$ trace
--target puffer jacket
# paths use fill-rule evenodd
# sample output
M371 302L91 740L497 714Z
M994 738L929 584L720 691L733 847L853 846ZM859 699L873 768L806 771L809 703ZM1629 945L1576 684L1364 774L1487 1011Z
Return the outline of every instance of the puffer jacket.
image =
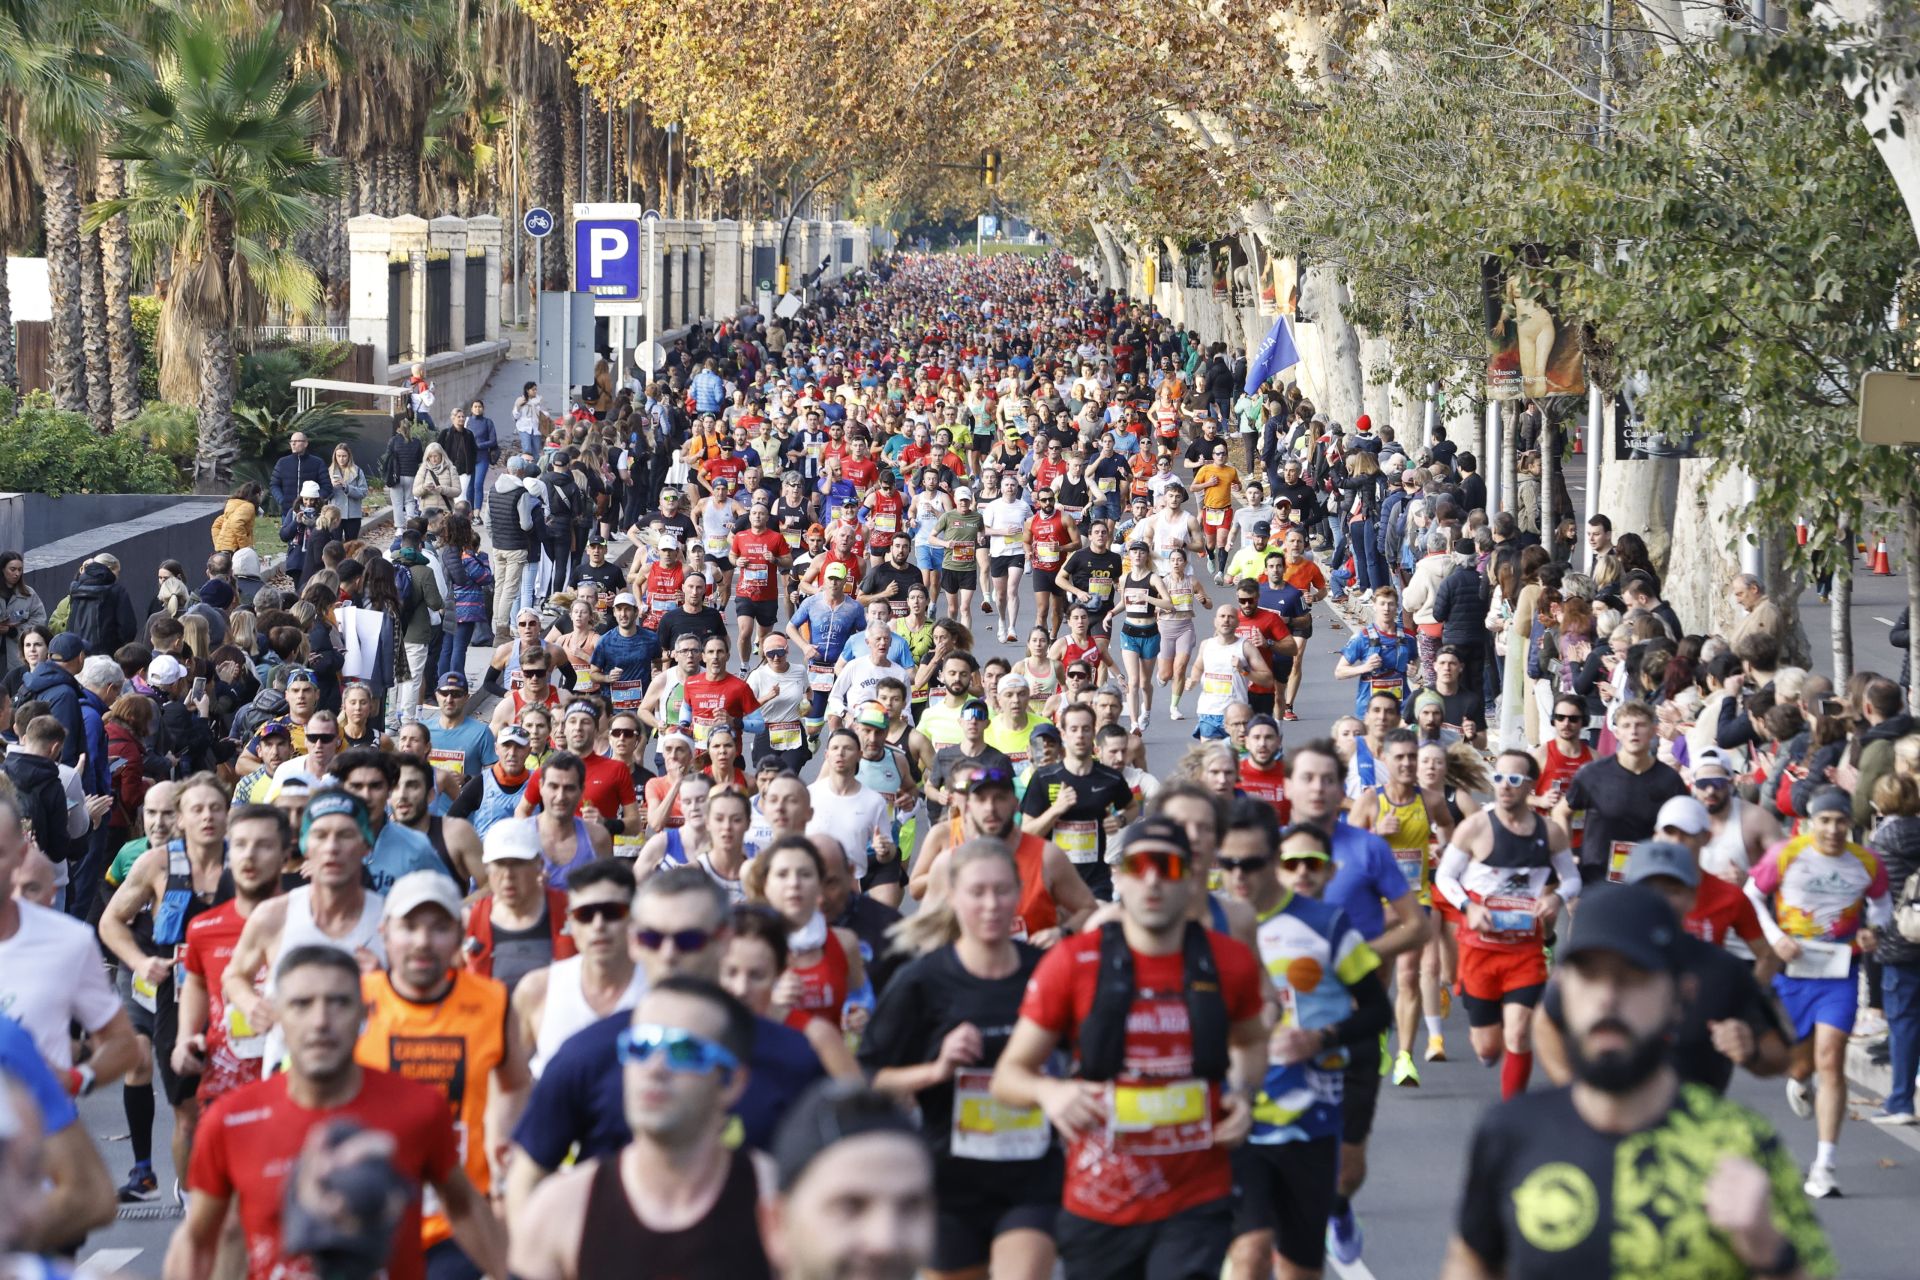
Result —
M258 509L256 504L240 498L229 498L223 512L213 521L211 532L213 546L216 551L229 553L254 545L254 532Z
M89 654L110 654L139 636L138 623L130 597L110 568L96 562L85 565L70 589L67 629L81 636L87 643Z
M1889 881L1891 898L1897 904L1901 901L1906 881L1920 869L1920 817L1902 816L1884 820L1868 841L1869 847L1882 858ZM1879 940L1875 957L1883 964L1920 965L1920 945L1901 938L1893 928L1877 930Z

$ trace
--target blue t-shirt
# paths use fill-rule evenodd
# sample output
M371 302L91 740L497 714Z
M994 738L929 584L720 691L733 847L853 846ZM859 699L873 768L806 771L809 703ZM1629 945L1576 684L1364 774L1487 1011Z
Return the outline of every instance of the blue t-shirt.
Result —
M1344 813L1333 829L1333 859L1336 872L1321 895L1321 901L1341 909L1365 940L1377 939L1386 929L1384 902L1400 899L1411 891L1384 838L1347 824Z
M849 596L844 598L837 609L827 603L825 592L806 597L789 622L796 631L803 626L809 627L807 634L812 644L821 651L820 662L830 664L838 660L842 650L851 637L863 633L867 621L865 609Z
M471 781L483 768L496 762L497 758L493 736L487 724L468 716L451 728L443 727L437 718L427 721L433 751L457 751L464 755L464 776Z
M1364 719L1369 700L1377 689L1385 688L1401 700L1407 693L1407 673L1418 657L1416 642L1412 636L1402 633L1388 636L1369 625L1355 634L1342 649L1341 657L1350 664L1363 663L1369 656L1377 653L1382 659L1381 666L1370 675L1359 677L1355 697L1355 715Z
M620 670L624 679L644 679L659 645L657 633L649 633L643 628L637 627L633 636L625 635L616 628L603 634L595 646L591 661L593 667L602 673Z
M400 876L422 870L446 873L447 869L428 837L389 818L382 828L364 865L373 891L384 896L390 892L393 884Z
M531 1090L525 1110L513 1134L514 1141L543 1168L557 1169L577 1142L581 1161L615 1152L632 1139L624 1114L622 1070L617 1057L616 1039L632 1020L624 1011L593 1023L568 1038L551 1058ZM749 1063L748 1085L732 1113L740 1120L746 1145L766 1151L779 1120L804 1090L826 1075L803 1033L765 1018L756 1018L755 1044Z
M896 632L890 634L888 653L889 660L895 664L910 670L914 665L910 646L904 636ZM863 629L847 641L841 654L850 661L867 655L869 648L866 633Z
M0 1073L18 1081L32 1099L39 1112L42 1132L48 1136L64 1131L77 1120L77 1111L72 1101L40 1054L30 1034L14 1019L0 1015Z

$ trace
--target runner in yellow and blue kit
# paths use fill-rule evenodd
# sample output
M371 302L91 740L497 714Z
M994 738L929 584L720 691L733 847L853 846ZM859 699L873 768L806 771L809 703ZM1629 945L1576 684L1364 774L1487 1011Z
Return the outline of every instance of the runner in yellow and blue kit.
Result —
M1271 806L1242 798L1234 802L1216 860L1231 893L1255 908L1260 959L1280 1003L1268 1047L1269 1068L1253 1106L1253 1128L1247 1144L1233 1153L1235 1182L1240 1194L1227 1273L1235 1280L1255 1280L1272 1274L1271 1260L1277 1246L1284 1280L1319 1276L1324 1261L1326 1228L1334 1196L1342 1132L1341 1105L1349 1046L1375 1043L1391 1017L1385 990L1374 975L1381 962L1342 910L1317 898L1332 875L1330 832L1299 822L1277 833Z

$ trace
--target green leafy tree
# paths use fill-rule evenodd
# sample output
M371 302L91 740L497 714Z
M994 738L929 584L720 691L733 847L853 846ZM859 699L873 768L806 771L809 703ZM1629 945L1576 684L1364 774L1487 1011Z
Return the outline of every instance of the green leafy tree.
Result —
M136 164L128 195L93 206L90 226L122 213L135 240L171 252L185 316L200 329L198 440L193 483L202 493L224 490L238 451L232 412L235 383L235 330L255 316L266 293L315 302L318 290L310 269L287 249L292 236L318 223L321 201L338 191L337 165L315 151L317 81L296 73L276 20L247 31L232 30L213 17L178 26L156 57L156 78L128 95L108 156Z

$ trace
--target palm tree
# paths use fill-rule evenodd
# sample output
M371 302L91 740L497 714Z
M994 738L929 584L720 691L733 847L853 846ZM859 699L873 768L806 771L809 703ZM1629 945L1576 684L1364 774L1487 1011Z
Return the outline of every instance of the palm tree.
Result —
M234 334L270 292L310 308L317 299L317 281L287 248L292 237L319 220L321 201L339 190L338 164L316 152L318 80L293 73L291 50L280 38L277 18L251 30L230 31L217 18L201 17L179 26L156 55L156 79L127 95L108 158L134 163L132 187L124 197L97 202L87 217L92 229L123 213L133 240L171 253L181 314L199 329L201 339L195 486L201 492L223 492L238 451L232 411L235 387Z

